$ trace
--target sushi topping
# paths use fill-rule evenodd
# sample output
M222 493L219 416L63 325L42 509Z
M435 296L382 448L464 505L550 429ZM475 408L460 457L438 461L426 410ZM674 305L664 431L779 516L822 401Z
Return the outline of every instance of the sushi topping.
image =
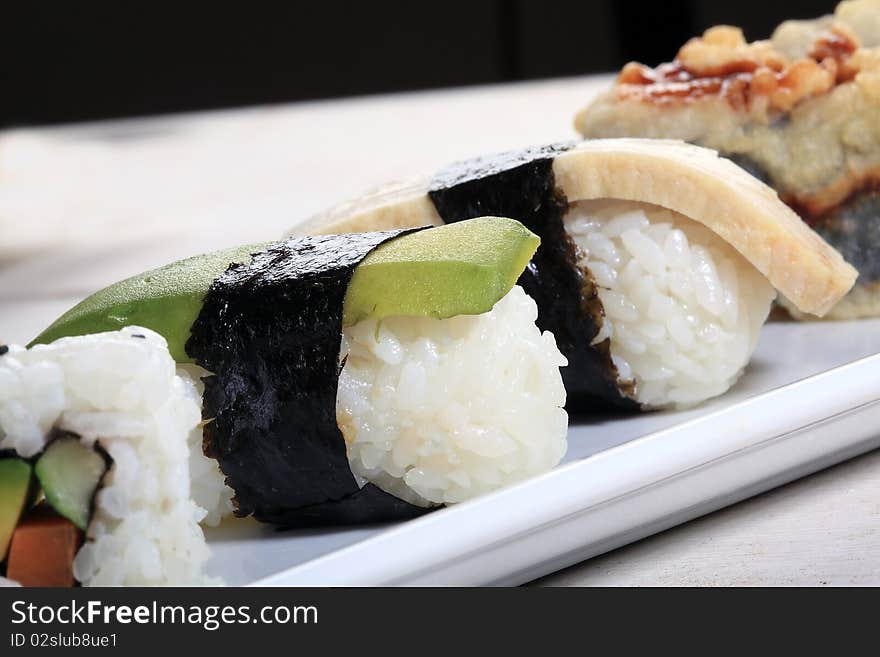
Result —
M658 103L677 101L690 101L709 96L721 96L737 109L767 108L787 113L798 103L811 97L827 93L837 85L852 80L865 63L852 57L859 47L858 37L846 25L836 24L819 34L806 56L792 61L774 48L770 40L747 43L739 27L719 26L708 29L702 36L690 40L680 50L674 61L652 68L633 62L628 63L619 74L617 93L619 98Z
M346 328L368 318L378 320L393 316L422 317L441 319L462 315L477 315L490 312L495 304L510 291L539 245L539 238L517 221L501 217L481 217L473 220L417 232L386 242L371 252L356 268L345 298L343 322Z
M277 244L258 254L247 264L233 265L211 285L186 347L188 355L213 374L204 378L204 453L217 460L235 494L236 514L286 526L381 521L411 517L425 512L368 484L360 488L351 471L335 412L344 303L348 286L356 267L372 250L406 231L299 238Z
M552 332L561 351L568 360L568 366L562 370L570 409L584 410L608 402L627 409L637 409L632 397L632 384L620 381L606 341L585 349L599 333L604 313L595 282L590 275L579 267L575 245L566 233L563 218L569 203L556 186L552 158L570 148L569 143L502 154L459 163L441 171L432 181L429 196L444 222L452 223L487 214L515 218L541 238L541 245L517 283L538 303L539 315L536 323L540 329Z
M190 328L201 307L202 300L211 284L230 264L248 261L252 253L265 248L265 243L228 249L184 259L121 281L102 289L82 301L62 315L28 345L47 344L63 337L87 335L120 330L124 327L141 327L129 337L147 339L143 328L150 329L165 338L169 352L177 363L191 362L185 352L184 345L189 336Z

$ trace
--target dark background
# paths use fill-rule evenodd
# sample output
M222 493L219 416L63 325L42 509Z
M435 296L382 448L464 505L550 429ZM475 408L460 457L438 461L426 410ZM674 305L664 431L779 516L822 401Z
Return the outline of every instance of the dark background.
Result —
M784 18L809 18L833 11L834 0L702 2L695 0L614 1L564 0L442 0L431 2L350 2L220 3L56 2L4 0L0 3L0 126L52 123L469 84L498 82L616 70L629 59L654 64L671 59L681 44L710 25L722 23L741 25L749 39L764 38Z

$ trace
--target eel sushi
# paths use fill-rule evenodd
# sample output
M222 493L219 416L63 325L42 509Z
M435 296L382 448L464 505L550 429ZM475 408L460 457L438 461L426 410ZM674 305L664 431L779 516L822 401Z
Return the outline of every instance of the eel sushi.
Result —
M122 281L91 296L62 316L28 347L8 347L0 359L0 446L22 483L0 496L0 539L10 548L6 576L32 583L133 584L204 583L208 549L199 523L233 513L286 527L377 522L412 518L445 504L457 503L553 468L566 450L567 418L560 368L566 364L551 334L536 328L537 305L515 284L540 240L513 219L484 217L452 226L300 238L195 257ZM65 534L65 552L50 559L28 558L24 549L51 528ZM60 578L45 570L48 561L66 563ZM45 502L31 506L33 487L43 490Z
M519 283L539 305L538 327L553 333L569 364L563 371L570 409L581 411L614 407L628 410L689 406L725 392L736 380L748 362L777 290L801 311L822 316L851 288L857 273L765 185L713 151L680 142L654 140L614 139L529 149L455 164L429 177L386 188L359 200L341 205L295 228L298 233L334 232L452 223L482 214L498 214L515 218L541 237L541 244Z
M769 40L747 43L740 29L729 26L714 27L685 44L672 61L653 68L634 62L623 67L612 89L598 97L577 115L574 125L585 138L643 137L680 139L716 150L768 184L814 229L856 267L860 276L854 289L825 315L831 318L856 318L880 314L880 47L880 0L857 0L840 3L833 15L810 21L786 21L779 26ZM794 317L807 320L816 316L783 295L779 301Z

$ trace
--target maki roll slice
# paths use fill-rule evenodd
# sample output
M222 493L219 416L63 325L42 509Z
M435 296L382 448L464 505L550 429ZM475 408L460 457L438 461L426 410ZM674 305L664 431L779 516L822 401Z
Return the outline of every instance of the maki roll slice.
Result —
M195 501L196 482L206 478L192 448L200 444L199 396L193 380L178 373L163 338L148 329L131 327L116 331L61 339L29 349L12 345L0 358L0 445L13 460L27 465L32 489L40 491L44 501L33 507L33 494L24 503L10 534L4 575L27 586L114 585L215 584L202 570L210 554L199 523L205 519L208 497ZM0 503L18 499L6 489ZM222 486L215 473L212 483Z
M453 223L486 213L514 217L541 237L541 245L518 283L538 304L538 327L552 333L569 364L563 371L569 408L580 411L604 408L643 409L690 406L725 392L737 379L748 362L777 290L801 311L822 316L850 289L857 274L849 264L778 199L774 191L713 151L674 141L617 139L545 147L484 157L453 165L416 182L390 188L333 209L296 228L296 233L320 233Z
M86 584L189 583L211 581L201 571L209 553L199 523L233 513L286 527L388 521L414 517L445 504L459 502L553 468L566 452L567 417L560 368L566 364L551 335L536 328L536 304L515 283L538 245L538 238L514 220L486 217L448 227L300 238L190 259L127 280L100 291L61 317L27 348L13 347L0 360L0 445L33 466L49 507L86 535L72 566L77 581ZM84 451L76 467L57 450ZM180 512L162 515L158 510L171 504ZM96 480L98 455L107 468Z
M684 45L672 61L653 68L633 62L625 65L612 89L595 99L576 116L575 125L585 138L647 137L680 139L717 150L775 189L784 202L857 268L860 278L851 292L824 316L844 319L880 315L880 103L880 4L875 0L852 0L840 3L833 15L810 21L786 21L779 26L769 40L747 43L740 29L729 26L714 27ZM795 318L808 319L816 317L783 294L779 301Z

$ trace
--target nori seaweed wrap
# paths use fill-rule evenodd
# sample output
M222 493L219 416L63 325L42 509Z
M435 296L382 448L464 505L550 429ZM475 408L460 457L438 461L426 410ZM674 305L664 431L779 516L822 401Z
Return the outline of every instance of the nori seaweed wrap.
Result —
M562 370L570 407L584 409L606 402L626 410L635 410L639 407L632 395L632 383L620 382L607 341L589 349L581 348L584 336L595 337L599 332L604 314L595 282L588 271L577 266L578 257L575 244L566 235L563 219L569 203L555 183L552 165L554 156L568 149L573 144L560 144L524 150L452 165L436 174L430 184L428 195L445 223L461 221L483 214L517 217L526 226L541 237L542 244L518 282L539 305L538 325L553 333L561 350L568 357L568 366Z

